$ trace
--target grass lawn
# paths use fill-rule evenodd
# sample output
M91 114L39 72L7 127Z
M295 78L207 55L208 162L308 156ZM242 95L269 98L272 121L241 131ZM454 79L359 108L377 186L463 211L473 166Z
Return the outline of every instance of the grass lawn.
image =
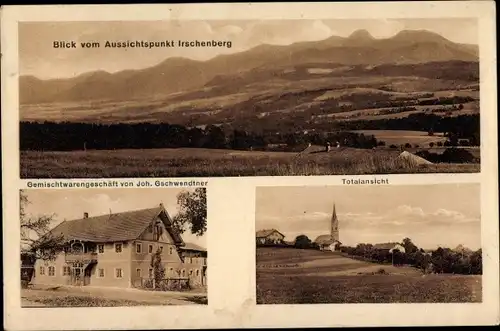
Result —
M481 302L481 276L457 275L424 275L416 269L408 267L396 267L389 265L383 265L355 260L333 253L309 250L257 248L257 304L340 303L419 303L442 302ZM385 274L376 273L379 269L384 269Z
M399 150L381 149L374 150L347 148L334 149L329 153L317 153L300 155L296 153L222 150L185 148L177 149L121 150L100 150L65 152L45 152L25 151L21 152L21 178L95 178L124 177L187 177L250 176L313 175L351 175L405 173L436 173L479 172L480 168L479 164L437 164L418 166L397 158Z

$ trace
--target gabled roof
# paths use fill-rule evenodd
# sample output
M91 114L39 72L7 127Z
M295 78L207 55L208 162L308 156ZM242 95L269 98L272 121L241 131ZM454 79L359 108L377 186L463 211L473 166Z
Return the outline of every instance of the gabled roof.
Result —
M181 248L182 250L197 251L206 252L207 250L207 249L195 244L191 243L186 243L184 244L186 245Z
M401 244L397 243L381 243L373 245L374 248L379 249L389 249L389 250L393 248L397 245L402 246Z
M65 240L78 240L96 242L114 242L132 240L137 239L143 233L153 220L159 217L163 222L167 230L177 244L183 245L184 243L179 233L172 228L172 220L164 208L160 206L159 207L98 216L85 218L69 221L65 221L61 223L49 232L52 236L63 236Z
M339 242L341 241L333 240L332 239L331 235L321 235L317 237L314 242L317 244L322 245L327 245L331 244L335 242Z
M280 234L281 236L285 237L284 235L277 230L275 229L263 229L265 230L260 230L256 232L256 237L259 238L263 238L267 237L273 233L276 232Z

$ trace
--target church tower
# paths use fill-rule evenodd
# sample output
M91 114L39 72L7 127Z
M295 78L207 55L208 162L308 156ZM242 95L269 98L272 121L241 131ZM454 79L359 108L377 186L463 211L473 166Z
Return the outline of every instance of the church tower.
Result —
M331 222L331 237L332 241L339 241L339 237L338 220L337 218L335 204L333 206L333 210Z

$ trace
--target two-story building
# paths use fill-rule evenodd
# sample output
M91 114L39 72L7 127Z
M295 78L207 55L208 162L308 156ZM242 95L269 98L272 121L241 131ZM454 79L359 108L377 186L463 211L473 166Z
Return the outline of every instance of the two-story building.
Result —
M91 217L85 212L82 219L63 222L50 231L49 235L56 237L62 236L66 245L64 251L57 255L54 261L36 260L35 265L35 271L31 283L36 284L83 285L121 287L138 287L145 280L154 278L154 269L151 263L153 255L158 251L161 257L161 264L165 269L164 279L181 279L188 280L191 286L206 286L206 262L207 252L200 247L198 251L186 249L192 246L185 243L180 234L172 226L172 219L161 203L159 207ZM203 255L203 260L191 259L192 254Z
M263 229L265 230L260 230L256 232L256 240L257 244L282 244L285 237L282 233L275 229Z

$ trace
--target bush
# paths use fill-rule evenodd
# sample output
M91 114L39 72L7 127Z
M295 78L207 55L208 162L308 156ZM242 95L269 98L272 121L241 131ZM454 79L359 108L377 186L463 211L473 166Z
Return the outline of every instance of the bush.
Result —
M443 153L441 157L442 162L449 163L471 163L475 161L475 157L468 151L464 149L458 148L447 148Z

